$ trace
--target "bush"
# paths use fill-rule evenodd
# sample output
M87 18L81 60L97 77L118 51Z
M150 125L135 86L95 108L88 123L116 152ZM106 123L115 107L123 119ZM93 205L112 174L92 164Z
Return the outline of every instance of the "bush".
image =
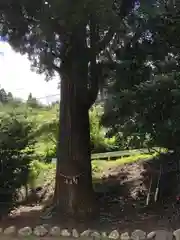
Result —
M44 160L46 163L50 163L52 160L52 158L56 158L57 154L56 153L56 145L52 145L51 148L46 148L44 155Z
M30 163L32 160L34 152L34 143L35 145L34 137L32 129L32 123L28 122L26 118L21 115L15 114L8 114L0 119L0 184L1 182L0 189L0 211L11 208L16 201L17 194L17 190L22 186L27 184L30 167Z

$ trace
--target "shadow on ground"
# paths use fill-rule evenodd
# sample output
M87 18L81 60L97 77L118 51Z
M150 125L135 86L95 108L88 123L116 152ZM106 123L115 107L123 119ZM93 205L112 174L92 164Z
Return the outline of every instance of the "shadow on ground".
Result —
M162 155L157 161L143 161L131 164L127 164L110 169L104 178L93 180L97 201L100 207L100 216L92 222L85 222L79 223L71 221L65 222L60 217L56 218L51 218L47 220L41 220L40 217L42 215L44 204L50 203L49 199L38 205L37 202L31 205L21 206L12 217L4 217L0 223L0 227L5 227L13 224L19 228L28 225L33 227L39 224L59 225L66 228L77 228L80 232L90 227L93 229L105 231L110 231L115 228L124 231L131 231L135 229L142 229L145 231L152 231L158 228L173 229L179 228L179 202L176 201L176 193L172 192L172 186L177 186L178 177L177 176L177 167L173 167L175 160L175 156ZM159 193L157 203L154 202L154 193L156 189L159 175L159 171L162 161L164 164L163 171L159 185ZM148 207L146 205L147 195L150 189L151 200ZM153 179L151 189L150 188L151 178Z

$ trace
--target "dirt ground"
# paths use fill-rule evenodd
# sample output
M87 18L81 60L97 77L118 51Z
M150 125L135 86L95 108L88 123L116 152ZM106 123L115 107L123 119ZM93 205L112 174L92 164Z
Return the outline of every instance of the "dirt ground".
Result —
M9 216L4 216L0 222L0 227L4 228L11 225L14 225L18 228L29 226L33 227L39 224L60 225L61 227L76 228L80 231L82 231L90 227L94 229L108 232L116 228L122 231L131 231L135 229L141 229L148 232L159 229L165 229L170 230L179 228L178 224L180 219L179 215L180 213L180 206L175 197L172 197L163 202L158 200L155 204L152 200L149 206L146 206L146 201L148 189L144 182L144 177L142 177L142 173L144 170L144 166L141 162L135 163L111 168L106 171L104 178L100 183L96 178L95 181L95 190L97 193L98 202L100 207L100 217L92 223L82 223L64 222L62 223L60 219L52 218L43 221L40 217L45 203L43 201L41 204L31 203L31 205L23 205L19 207ZM52 186L48 186L47 194L52 196Z

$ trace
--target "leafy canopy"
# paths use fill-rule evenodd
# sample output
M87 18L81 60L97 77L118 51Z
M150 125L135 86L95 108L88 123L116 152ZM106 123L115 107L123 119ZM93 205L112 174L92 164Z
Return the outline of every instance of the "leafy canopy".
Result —
M1 35L7 35L10 43L14 49L21 52L22 54L27 53L33 64L33 67L40 73L44 72L48 77L52 76L54 70L59 70L60 63L64 60L68 49L72 43L72 33L76 33L77 37L82 38L79 34L82 27L86 27L86 31L87 39L90 38L89 26L92 15L98 25L98 34L101 45L97 45L97 51L103 50L108 42L110 41L115 31L120 25L120 19L128 14L131 10L135 1L131 0L121 1L119 2L115 1L97 0L99 1L85 0L78 2L70 0L60 0L62 1L54 0L51 1L47 0L38 0L33 3L29 0L19 0L15 1L11 0L3 0L0 4ZM89 44L86 45L89 49ZM108 31L107 36L105 33Z
M179 72L180 68L179 61L179 40L177 36L179 31L179 22L180 17L177 5L169 1L169 5L164 4L155 6L157 10L162 9L156 14L149 14L140 23L140 34L135 42L131 41L131 45L127 45L122 49L117 50L117 55L119 62L112 71L111 77L113 80L109 86L109 94L114 97L109 98L107 102L103 121L109 126L111 126L111 130L121 133L120 135L129 140L129 146L141 147L144 142L151 146L160 146L172 149L177 149L179 145L179 103L179 90L180 78Z

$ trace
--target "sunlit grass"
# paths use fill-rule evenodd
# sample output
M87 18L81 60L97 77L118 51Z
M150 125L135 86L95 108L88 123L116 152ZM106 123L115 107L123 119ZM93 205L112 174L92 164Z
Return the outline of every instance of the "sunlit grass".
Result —
M136 162L142 160L147 160L154 157L158 155L158 153L154 153L152 154L139 154L127 157L125 157L118 159L111 164L114 165L122 165L124 164Z
M118 158L115 160L109 160L111 161L105 160L94 160L93 159L92 164L99 165L103 167L110 166L122 165L127 163L131 163L141 160L147 160L149 158L153 158L151 157L157 156L158 153L155 153L151 154L139 154L126 157Z

